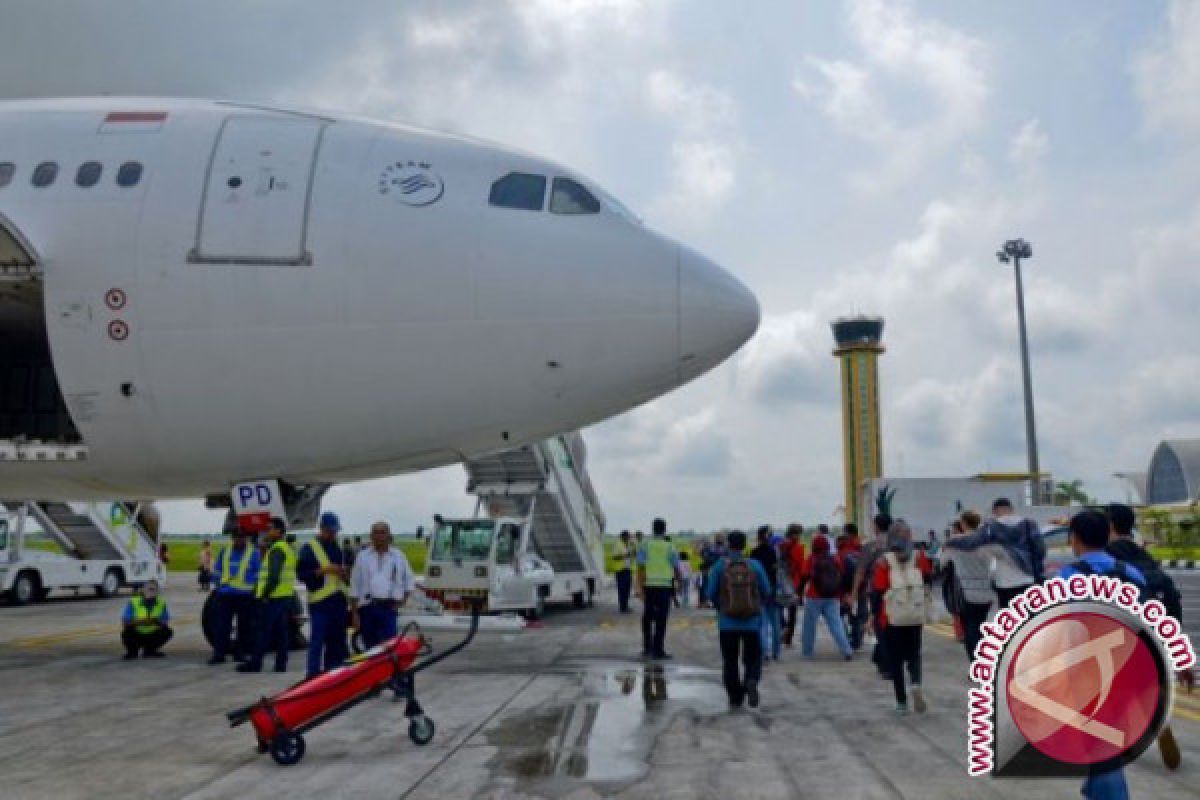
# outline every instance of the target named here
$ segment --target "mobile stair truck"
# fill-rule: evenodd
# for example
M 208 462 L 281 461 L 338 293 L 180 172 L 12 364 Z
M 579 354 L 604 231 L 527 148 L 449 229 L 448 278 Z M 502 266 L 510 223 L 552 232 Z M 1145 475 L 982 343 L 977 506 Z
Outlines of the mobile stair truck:
M 39 601 L 55 590 L 91 588 L 101 597 L 113 596 L 124 586 L 137 587 L 151 578 L 165 584 L 166 572 L 158 558 L 156 545 L 139 521 L 141 509 L 135 504 L 115 503 L 108 505 L 94 503 L 73 505 L 59 502 L 4 502 L 0 508 L 0 594 L 16 605 Z M 37 531 L 56 543 L 62 552 L 51 552 L 33 545 L 32 538 Z
M 473 459 L 465 463 L 469 492 L 477 496 L 475 517 L 464 519 L 436 519 L 430 542 L 423 589 L 428 596 L 450 609 L 476 597 L 488 612 L 518 612 L 528 619 L 540 618 L 547 604 L 570 603 L 579 608 L 590 606 L 605 577 L 603 538 L 605 519 L 586 469 L 586 448 L 582 437 L 577 431 L 529 445 Z

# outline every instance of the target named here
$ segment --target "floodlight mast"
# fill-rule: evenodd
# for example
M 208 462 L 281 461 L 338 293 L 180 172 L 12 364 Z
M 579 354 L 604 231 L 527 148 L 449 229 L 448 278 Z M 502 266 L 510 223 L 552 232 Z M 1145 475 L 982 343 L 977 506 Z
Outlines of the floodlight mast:
M 1041 478 L 1038 455 L 1030 362 L 1025 311 L 1021 260 L 1032 258 L 1032 246 L 1023 239 L 1013 239 L 1005 242 L 1001 250 L 996 253 L 998 261 L 1004 264 L 1012 263 L 1014 267 L 1020 347 L 1022 364 L 1027 453 L 1031 492 L 1031 504 L 1036 505 L 1041 504 Z

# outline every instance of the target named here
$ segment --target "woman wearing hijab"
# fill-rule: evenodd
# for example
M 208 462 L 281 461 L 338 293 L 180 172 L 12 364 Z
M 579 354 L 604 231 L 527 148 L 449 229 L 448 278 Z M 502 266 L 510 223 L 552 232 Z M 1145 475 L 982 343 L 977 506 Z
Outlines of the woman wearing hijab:
M 904 671 L 906 666 L 911 680 L 914 708 L 920 714 L 928 709 L 921 685 L 921 637 L 929 606 L 929 588 L 932 578 L 932 565 L 924 554 L 913 550 L 911 528 L 902 520 L 896 520 L 888 531 L 886 551 L 876 564 L 872 584 L 873 588 L 882 595 L 883 601 L 879 611 L 879 625 L 886 639 L 886 649 L 891 662 L 890 672 L 894 688 L 897 714 L 908 714 L 908 707 Z

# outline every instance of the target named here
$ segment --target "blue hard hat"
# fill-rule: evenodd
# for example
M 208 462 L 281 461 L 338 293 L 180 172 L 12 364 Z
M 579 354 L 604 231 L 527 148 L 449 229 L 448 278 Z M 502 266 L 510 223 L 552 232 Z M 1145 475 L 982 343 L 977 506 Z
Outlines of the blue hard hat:
M 336 513 L 332 512 L 323 512 L 320 517 L 319 526 L 322 529 L 331 529 L 337 532 L 341 530 L 340 520 Z

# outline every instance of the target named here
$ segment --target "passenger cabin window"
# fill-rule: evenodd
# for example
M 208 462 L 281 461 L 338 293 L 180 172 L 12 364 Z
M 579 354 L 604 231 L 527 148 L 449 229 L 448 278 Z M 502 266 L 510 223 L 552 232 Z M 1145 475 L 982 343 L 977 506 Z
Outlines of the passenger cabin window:
M 99 182 L 103 169 L 101 163 L 94 161 L 88 161 L 79 166 L 75 179 L 76 185 L 82 188 L 89 188 L 94 186 Z
M 15 171 L 15 165 L 10 162 L 0 163 L 0 188 L 4 188 L 10 184 L 13 178 Z
M 39 188 L 44 188 L 50 186 L 55 182 L 58 171 L 58 164 L 54 162 L 43 162 L 37 165 L 33 173 L 31 181 L 33 186 Z
M 490 205 L 507 208 L 536 211 L 541 211 L 543 207 L 547 180 L 545 176 L 525 173 L 512 172 L 495 181 L 492 185 L 489 198 Z
M 136 186 L 140 181 L 143 171 L 143 165 L 138 162 L 125 162 L 119 167 L 117 175 L 117 183 L 119 187 L 128 188 Z
M 601 205 L 594 195 L 576 181 L 566 178 L 556 177 L 553 182 L 549 211 L 558 214 L 591 214 L 598 213 Z

